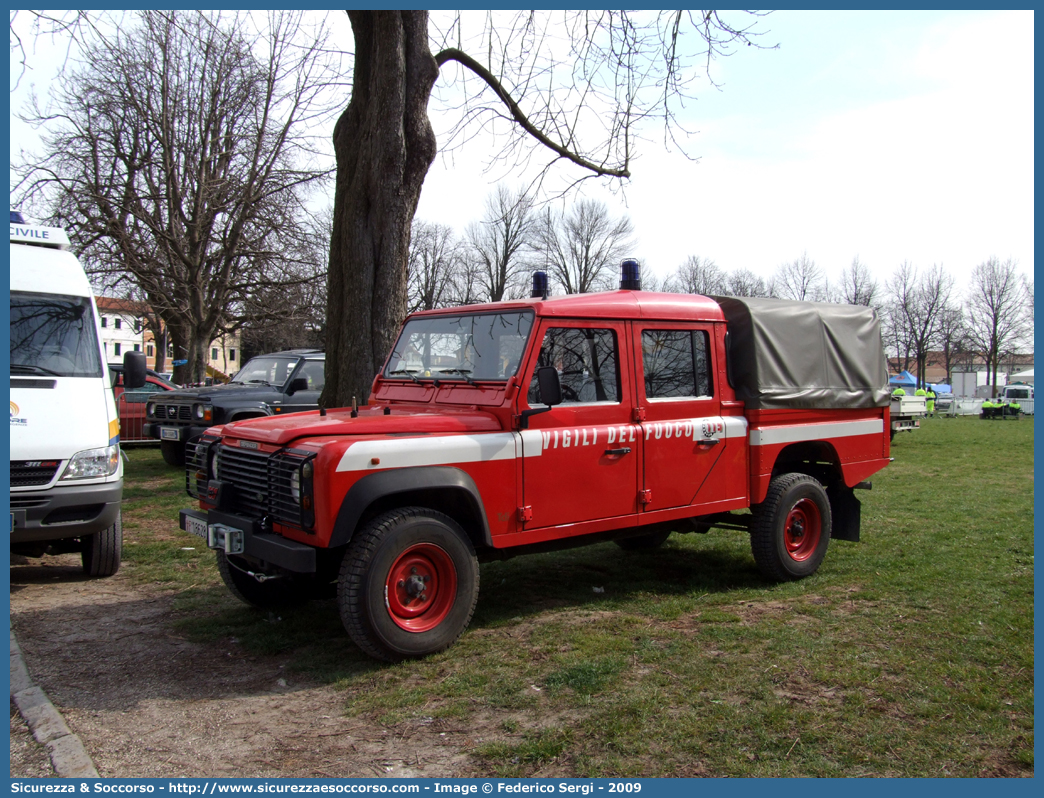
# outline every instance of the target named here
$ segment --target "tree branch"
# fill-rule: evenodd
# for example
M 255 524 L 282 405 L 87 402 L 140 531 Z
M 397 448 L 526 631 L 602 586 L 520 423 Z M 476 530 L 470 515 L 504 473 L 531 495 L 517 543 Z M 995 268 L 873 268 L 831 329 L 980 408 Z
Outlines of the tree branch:
M 456 48 L 448 48 L 435 55 L 436 64 L 441 68 L 447 61 L 455 61 L 473 72 L 487 83 L 507 107 L 513 119 L 528 133 L 543 145 L 567 160 L 598 175 L 627 178 L 631 176 L 625 161 L 624 168 L 616 169 L 600 166 L 582 157 L 563 146 L 552 141 L 531 122 L 500 82 L 488 69 L 462 51 Z

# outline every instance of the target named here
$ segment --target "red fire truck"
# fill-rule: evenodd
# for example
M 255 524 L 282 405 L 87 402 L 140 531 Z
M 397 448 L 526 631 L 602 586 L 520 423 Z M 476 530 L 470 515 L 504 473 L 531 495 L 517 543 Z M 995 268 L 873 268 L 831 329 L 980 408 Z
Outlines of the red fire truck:
M 349 636 L 370 656 L 391 661 L 443 651 L 464 632 L 478 600 L 479 561 L 615 539 L 623 549 L 656 548 L 672 533 L 704 532 L 715 526 L 749 529 L 754 563 L 771 580 L 797 579 L 816 572 L 832 539 L 857 541 L 861 506 L 854 492 L 889 461 L 889 389 L 878 318 L 872 309 L 845 305 L 641 292 L 634 262 L 626 262 L 620 291 L 546 298 L 539 286 L 530 299 L 416 313 L 407 319 L 365 406 L 235 422 L 212 428 L 188 448 L 187 488 L 200 507 L 180 511 L 180 527 L 208 541 L 228 589 L 250 605 L 276 607 L 307 600 L 335 582 L 340 611 Z

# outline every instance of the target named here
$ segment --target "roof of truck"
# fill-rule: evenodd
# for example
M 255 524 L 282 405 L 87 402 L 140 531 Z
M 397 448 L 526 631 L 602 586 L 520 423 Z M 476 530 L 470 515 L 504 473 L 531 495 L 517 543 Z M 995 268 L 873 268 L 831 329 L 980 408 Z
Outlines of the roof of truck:
M 721 309 L 715 300 L 700 295 L 623 290 L 550 297 L 546 299 L 530 298 L 417 312 L 415 315 L 436 315 L 490 312 L 531 308 L 540 316 L 569 318 L 573 317 L 615 319 L 655 319 L 685 321 L 725 321 Z

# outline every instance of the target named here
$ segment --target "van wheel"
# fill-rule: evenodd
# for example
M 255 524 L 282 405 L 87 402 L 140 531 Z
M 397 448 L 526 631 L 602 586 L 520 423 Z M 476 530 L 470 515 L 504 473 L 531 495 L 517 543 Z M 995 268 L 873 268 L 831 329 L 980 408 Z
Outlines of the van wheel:
M 816 571 L 824 559 L 830 538 L 832 522 L 829 500 L 822 485 L 812 477 L 799 473 L 787 473 L 774 478 L 770 484 L 765 501 L 753 508 L 753 517 L 750 529 L 752 553 L 759 569 L 766 577 L 778 581 L 794 580 L 808 576 Z
M 408 507 L 379 515 L 354 534 L 343 561 L 338 584 L 338 600 L 342 621 L 350 637 L 365 653 L 377 659 L 392 661 L 421 657 L 444 650 L 454 643 L 468 626 L 478 599 L 479 569 L 474 548 L 461 527 L 447 515 L 425 508 Z
M 620 548 L 626 551 L 649 551 L 657 549 L 669 538 L 671 532 L 668 530 L 637 536 L 618 539 L 614 541 Z
M 83 538 L 82 542 L 83 546 L 81 553 L 83 572 L 92 577 L 105 577 L 114 575 L 119 569 L 121 563 L 122 549 L 122 518 L 119 512 L 115 521 L 111 527 Z
M 229 559 L 224 551 L 216 550 L 218 572 L 231 593 L 245 603 L 263 609 L 284 609 L 302 604 L 318 594 L 313 580 L 306 577 L 278 576 L 260 582 L 249 573 L 245 563 L 241 561 L 235 562 Z
M 160 446 L 162 457 L 167 464 L 173 466 L 185 466 L 185 443 L 178 441 L 161 441 Z

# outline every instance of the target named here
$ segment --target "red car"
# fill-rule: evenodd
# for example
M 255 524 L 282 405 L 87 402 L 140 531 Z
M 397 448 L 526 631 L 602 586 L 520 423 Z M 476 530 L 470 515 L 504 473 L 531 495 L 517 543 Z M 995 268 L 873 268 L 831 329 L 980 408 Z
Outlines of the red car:
M 178 387 L 153 370 L 147 370 L 146 385 L 139 389 L 125 392 L 123 384 L 122 364 L 110 364 L 109 368 L 113 383 L 113 388 L 118 407 L 118 413 L 120 424 L 120 444 L 133 443 L 157 442 L 154 438 L 144 435 L 143 428 L 146 412 L 146 401 L 153 394 L 174 390 Z

